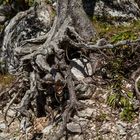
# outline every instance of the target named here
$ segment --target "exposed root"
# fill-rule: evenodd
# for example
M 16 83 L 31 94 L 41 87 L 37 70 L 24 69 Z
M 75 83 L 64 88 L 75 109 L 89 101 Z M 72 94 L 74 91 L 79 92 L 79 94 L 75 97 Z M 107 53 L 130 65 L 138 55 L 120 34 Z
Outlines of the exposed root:
M 137 70 L 136 70 L 132 73 L 131 77 L 134 83 L 134 88 L 136 95 L 136 96 L 139 101 L 140 104 L 140 93 L 138 85 L 139 86 L 138 82 L 139 84 L 140 80 L 140 67 L 138 67 Z
M 7 113 L 10 107 L 16 99 L 20 93 L 21 91 L 20 89 L 11 100 L 8 104 L 4 112 L 5 112 L 4 115 L 4 119 L 7 125 L 8 122 L 7 119 Z
M 68 90 L 69 92 L 69 100 L 66 107 L 64 113 L 63 111 L 63 115 L 62 117 L 63 123 L 58 134 L 56 135 L 55 140 L 60 140 L 63 136 L 65 131 L 67 131 L 67 124 L 70 120 L 71 114 L 72 116 L 73 111 L 76 111 L 78 107 L 78 104 L 80 103 L 78 103 L 74 87 L 73 83 L 74 84 L 72 81 L 73 81 L 72 78 L 71 70 L 69 66 L 68 68 L 66 78 Z
M 138 76 L 135 81 L 135 90 L 137 99 L 140 101 L 140 92 L 138 86 L 140 85 L 138 84 L 140 81 L 140 76 Z
M 0 93 L 0 98 L 6 93 L 10 93 L 10 97 L 6 100 L 11 100 L 5 110 L 4 118 L 7 124 L 7 115 L 10 108 L 14 105 L 19 106 L 15 109 L 16 113 L 20 113 L 20 116 L 28 118 L 29 121 L 32 121 L 34 115 L 38 117 L 50 116 L 52 124 L 56 119 L 54 113 L 55 111 L 59 112 L 60 117 L 62 113 L 62 125 L 59 132 L 56 134 L 55 139 L 57 140 L 61 139 L 65 135 L 67 138 L 67 124 L 79 108 L 79 98 L 77 94 L 76 87 L 81 84 L 86 85 L 95 83 L 96 86 L 97 82 L 93 75 L 102 68 L 99 64 L 98 57 L 101 61 L 107 59 L 111 59 L 104 53 L 104 49 L 118 47 L 124 45 L 131 45 L 137 46 L 140 40 L 130 41 L 122 41 L 114 45 L 109 43 L 104 39 L 98 40 L 96 44 L 92 44 L 91 42 L 87 42 L 91 39 L 94 30 L 90 31 L 91 27 L 88 30 L 85 23 L 78 23 L 76 15 L 74 12 L 76 11 L 73 7 L 79 8 L 80 1 L 75 0 L 71 1 L 65 0 L 61 0 L 58 2 L 69 2 L 70 6 L 71 7 L 67 7 L 64 3 L 63 12 L 59 13 L 50 31 L 44 36 L 40 38 L 33 38 L 24 40 L 17 45 L 13 50 L 12 59 L 7 62 L 10 63 L 18 61 L 17 65 L 13 64 L 15 68 L 17 73 L 21 74 L 21 76 L 7 91 Z M 82 75 L 84 75 L 83 79 L 78 79 L 72 72 L 71 62 L 75 62 L 76 59 L 81 60 L 83 67 L 80 64 L 75 67 L 81 70 Z M 140 78 L 140 75 L 135 82 L 135 88 L 139 99 L 140 97 L 140 93 L 138 89 L 137 84 Z M 10 28 L 10 24 L 6 29 L 6 34 L 9 40 L 12 34 L 8 28 Z M 18 14 L 17 19 L 15 18 L 10 22 L 15 21 L 11 25 L 13 29 L 17 21 L 19 22 L 20 19 Z M 92 74 L 88 73 L 89 68 L 85 65 L 89 62 L 91 65 Z M 86 15 L 81 10 L 78 14 L 78 18 Z M 89 97 L 81 95 L 82 99 L 89 98 L 93 95 L 89 93 Z M 65 15 L 65 14 L 71 10 L 74 13 L 69 13 L 69 17 Z M 6 48 L 9 45 L 4 40 L 4 46 L 6 44 Z M 23 18 L 28 14 L 28 10 L 23 16 Z M 73 18 L 75 19 L 76 24 L 75 26 Z M 12 90 L 16 87 L 16 91 Z M 81 92 L 85 92 L 86 88 Z M 90 54 L 94 53 L 95 56 Z M 80 15 L 81 12 L 84 15 Z M 82 22 L 82 19 L 78 20 Z M 87 19 L 87 23 L 90 21 Z M 79 24 L 82 27 L 78 27 Z M 9 37 L 7 34 L 11 34 Z M 22 80 L 19 82 L 20 78 Z M 77 4 L 75 7 L 75 3 Z M 61 16 L 64 14 L 65 16 Z M 102 82 L 100 79 L 100 83 Z

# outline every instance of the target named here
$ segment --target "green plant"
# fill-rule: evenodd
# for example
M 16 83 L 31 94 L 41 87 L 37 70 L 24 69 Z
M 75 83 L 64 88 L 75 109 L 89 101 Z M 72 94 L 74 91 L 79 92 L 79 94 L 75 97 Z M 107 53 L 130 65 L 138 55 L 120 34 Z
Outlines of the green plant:
M 122 40 L 127 40 L 128 39 L 133 40 L 137 39 L 137 34 L 136 33 L 129 30 L 122 32 L 120 32 L 118 33 L 113 36 L 112 35 L 111 42 L 114 43 L 115 43 Z
M 133 120 L 136 115 L 135 111 L 134 110 L 132 105 L 130 105 L 125 107 L 124 107 L 120 113 L 120 115 L 121 119 L 125 121 L 129 121 L 129 122 Z
M 103 21 L 99 17 L 95 17 L 94 15 L 93 20 L 93 24 L 96 29 L 97 33 L 99 38 L 103 38 L 101 37 L 107 38 L 110 42 L 115 43 L 118 41 L 125 39 L 130 39 L 134 40 L 138 38 L 140 34 L 140 20 L 134 21 L 131 22 L 127 25 L 122 24 L 118 25 L 111 24 L 107 22 L 101 22 Z M 109 17 L 107 21 L 111 20 L 111 21 L 116 19 L 113 18 L 115 17 Z
M 120 92 L 117 91 L 116 93 L 114 92 L 110 94 L 109 95 L 107 101 L 108 104 L 114 108 L 119 108 L 121 110 L 120 113 L 120 118 L 125 121 L 131 121 L 134 117 L 135 116 L 136 116 L 135 110 L 134 110 L 132 101 L 134 96 L 133 97 L 133 93 L 129 91 L 125 93 L 123 93 L 120 89 Z

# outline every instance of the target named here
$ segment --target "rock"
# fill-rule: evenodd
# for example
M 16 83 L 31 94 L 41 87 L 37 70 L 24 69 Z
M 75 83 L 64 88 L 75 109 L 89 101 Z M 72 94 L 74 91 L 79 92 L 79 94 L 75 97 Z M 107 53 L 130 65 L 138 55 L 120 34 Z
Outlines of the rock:
M 8 113 L 7 111 L 8 116 L 9 116 L 13 117 L 15 114 L 15 112 L 11 109 L 9 109 Z
M 139 140 L 140 139 L 140 135 L 139 137 L 138 134 L 136 134 L 132 136 L 132 140 Z
M 4 16 L 0 16 L 0 24 L 4 24 L 5 20 L 6 22 L 6 17 Z
M 125 22 L 123 21 L 128 21 L 128 22 L 133 19 L 136 19 L 140 17 L 140 12 L 138 4 L 139 3 L 134 0 L 115 0 L 111 1 L 113 0 L 106 1 L 108 0 L 104 0 L 96 2 L 95 11 L 94 10 L 94 15 L 98 17 L 101 17 L 105 15 L 109 17 L 118 17 L 116 18 L 120 19 L 115 21 L 115 18 L 112 18 L 114 19 L 110 22 L 116 22 L 118 23 L 122 21 Z
M 86 100 L 84 99 L 90 99 L 94 93 L 96 89 L 96 87 L 92 84 L 88 84 L 84 83 L 86 84 L 82 83 L 84 84 L 78 84 L 75 88 L 76 93 L 78 98 L 79 99 L 84 100 L 82 99 Z
M 48 81 L 52 82 L 53 80 L 53 79 L 52 75 L 48 73 L 49 74 L 44 75 L 46 76 L 44 77 L 43 78 L 44 81 Z
M 92 67 L 90 63 L 89 64 L 88 60 L 84 59 L 80 60 L 82 59 L 75 59 L 77 58 L 73 59 L 72 60 L 71 64 L 70 64 L 72 68 L 71 71 L 75 77 L 79 80 L 83 80 L 85 77 L 90 76 L 91 76 L 93 72 L 92 71 Z
M 93 104 L 94 106 L 96 102 L 94 101 L 96 100 L 89 99 L 85 100 L 82 100 L 81 102 L 87 105 L 93 106 Z
M 82 80 L 87 84 L 92 84 L 93 80 L 91 77 L 87 77 Z
M 50 125 L 46 127 L 42 130 L 42 133 L 47 133 L 48 135 L 53 127 L 53 125 Z
M 54 9 L 58 8 L 57 7 L 57 3 L 55 1 L 53 4 Z
M 120 135 L 123 136 L 127 134 L 126 130 L 127 128 L 127 124 L 125 122 L 119 121 L 117 123 L 117 128 L 119 132 Z
M 106 129 L 103 129 L 100 131 L 103 135 L 111 132 L 109 129 L 105 128 Z
M 67 129 L 72 132 L 75 133 L 81 133 L 82 132 L 81 128 L 82 129 L 80 125 L 81 124 L 77 124 L 73 122 L 68 124 L 67 125 Z
M 135 123 L 132 127 L 132 129 L 133 129 L 135 133 L 139 133 L 140 129 L 140 124 L 138 122 L 136 125 Z
M 0 133 L 0 140 L 7 140 L 10 135 L 9 133 L 2 133 L 4 132 Z
M 95 109 L 93 108 L 86 108 L 85 110 L 79 111 L 78 112 L 78 116 L 80 117 L 87 118 L 91 118 L 91 117 L 93 113 L 94 111 L 95 113 Z
M 71 139 L 74 140 L 84 140 L 84 138 L 80 135 L 76 135 Z
M 104 123 L 101 127 L 102 128 L 98 131 L 101 132 L 99 133 L 106 134 L 111 132 L 112 124 L 110 123 Z
M 133 99 L 132 103 L 133 105 L 134 110 L 137 110 L 139 107 L 139 100 Z M 139 118 L 140 120 L 140 115 Z
M 0 122 L 0 129 L 5 129 L 6 127 L 5 123 L 4 122 Z

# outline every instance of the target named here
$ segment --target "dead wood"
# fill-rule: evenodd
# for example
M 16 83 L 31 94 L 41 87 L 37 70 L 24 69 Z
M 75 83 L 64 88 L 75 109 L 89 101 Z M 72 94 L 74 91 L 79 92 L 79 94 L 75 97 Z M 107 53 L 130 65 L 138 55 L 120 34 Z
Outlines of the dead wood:
M 78 90 L 85 93 L 90 86 L 93 90 L 97 85 L 96 84 L 106 83 L 97 78 L 98 82 L 96 81 L 96 77 L 94 74 L 102 68 L 102 65 L 105 61 L 111 59 L 104 52 L 105 49 L 111 49 L 125 45 L 138 46 L 140 40 L 131 41 L 127 40 L 122 41 L 116 44 L 111 44 L 104 38 L 98 40 L 96 44 L 94 44 L 90 41 L 95 37 L 96 33 L 90 20 L 87 16 L 83 8 L 82 0 L 59 0 L 57 4 L 56 16 L 54 20 L 46 5 L 42 7 L 42 3 L 23 12 L 18 13 L 9 23 L 4 30 L 4 38 L 2 48 L 1 61 L 4 61 L 4 66 L 10 73 L 22 75 L 22 79 L 18 84 L 19 89 L 11 93 L 12 98 L 5 110 L 5 121 L 6 119 L 7 113 L 13 104 L 17 104 L 16 112 L 20 113 L 20 116 L 33 120 L 34 116 L 39 117 L 46 116 L 50 116 L 51 122 L 55 123 L 56 119 L 54 113 L 56 110 L 62 118 L 62 125 L 59 132 L 56 134 L 54 139 L 61 139 L 67 132 L 67 124 L 72 116 L 78 109 L 79 103 L 78 99 L 82 98 L 83 99 L 90 98 L 93 94 L 81 95 L 78 94 Z M 76 67 L 81 70 L 82 76 L 78 79 L 72 71 L 73 66 L 78 60 L 83 65 L 77 64 Z M 27 34 L 25 34 L 25 29 L 23 25 L 26 25 Z M 36 27 L 35 34 L 31 29 Z M 0 96 L 1 97 L 5 92 L 2 92 Z M 91 86 L 93 82 L 96 86 Z M 16 98 L 20 99 L 16 103 Z M 21 33 L 17 36 L 15 33 Z M 138 76 L 136 83 L 139 79 Z

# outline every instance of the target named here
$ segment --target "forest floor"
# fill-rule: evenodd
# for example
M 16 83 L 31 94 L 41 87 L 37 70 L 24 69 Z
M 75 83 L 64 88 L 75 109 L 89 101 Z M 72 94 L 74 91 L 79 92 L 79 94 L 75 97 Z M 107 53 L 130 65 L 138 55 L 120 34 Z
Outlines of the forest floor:
M 71 133 L 69 140 L 117 140 L 115 139 L 122 140 L 137 140 L 140 138 L 140 134 L 139 133 L 140 129 L 139 116 L 135 117 L 132 121 L 122 121 L 120 118 L 120 114 L 118 109 L 114 109 L 108 105 L 107 104 L 108 90 L 104 89 L 100 89 L 98 88 L 93 94 L 91 98 L 86 100 L 81 100 L 85 107 L 82 111 L 78 111 L 78 116 L 74 116 L 74 120 L 75 124 L 73 123 L 68 123 L 68 128 Z M 50 124 L 48 126 L 48 121 L 47 117 L 35 118 L 34 120 L 34 124 L 33 126 L 28 128 L 26 134 L 21 131 L 20 128 L 19 124 L 19 120 L 15 119 L 15 120 L 11 125 L 8 132 L 5 132 L 5 124 L 3 120 L 3 116 L 4 115 L 0 114 L 0 140 L 25 140 L 27 136 L 28 138 L 26 139 L 30 140 L 30 139 L 34 140 L 38 138 L 44 140 L 51 140 L 52 138 L 52 130 L 57 130 L 58 125 Z M 12 111 L 10 112 L 9 110 L 9 116 L 11 115 L 12 117 Z M 11 120 L 10 116 L 7 120 Z

